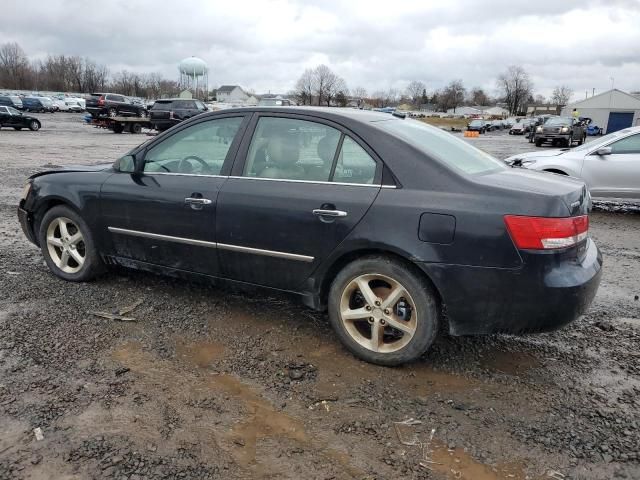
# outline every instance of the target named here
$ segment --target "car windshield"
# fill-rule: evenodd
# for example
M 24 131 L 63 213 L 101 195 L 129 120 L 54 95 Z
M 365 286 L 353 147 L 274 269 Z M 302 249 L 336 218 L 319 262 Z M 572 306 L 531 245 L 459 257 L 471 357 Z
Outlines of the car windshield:
M 20 112 L 16 109 L 12 107 L 7 107 L 8 112 L 13 115 L 20 115 Z
M 402 139 L 411 145 L 445 164 L 465 174 L 479 174 L 506 168 L 504 164 L 492 156 L 472 146 L 449 133 L 416 120 L 406 119 L 402 120 L 388 120 L 376 122 L 373 124 L 387 132 Z
M 470 122 L 470 125 L 475 126 L 479 126 L 483 125 L 483 121 L 479 120 L 474 120 Z
M 545 123 L 545 125 L 570 125 L 571 121 L 571 119 L 567 117 L 552 117 L 554 118 L 549 118 Z
M 593 142 L 585 143 L 582 145 L 574 148 L 570 151 L 579 151 L 590 150 L 606 144 L 615 139 L 624 136 L 632 131 L 629 129 L 626 129 L 618 131 L 603 136 L 598 140 Z

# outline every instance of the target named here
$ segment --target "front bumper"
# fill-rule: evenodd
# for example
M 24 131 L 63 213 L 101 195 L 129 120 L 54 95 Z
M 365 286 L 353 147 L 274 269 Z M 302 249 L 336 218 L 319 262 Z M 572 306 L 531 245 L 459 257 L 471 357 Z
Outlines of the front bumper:
M 35 235 L 33 227 L 33 216 L 23 208 L 24 199 L 22 200 L 18 209 L 18 216 L 19 222 L 24 233 L 28 240 L 33 243 L 37 245 L 37 241 Z
M 445 305 L 451 335 L 502 333 L 519 334 L 554 330 L 572 322 L 586 311 L 596 294 L 602 274 L 602 255 L 594 242 L 589 238 L 578 260 L 575 249 L 564 253 L 551 252 L 535 253 L 520 252 L 524 262 L 522 267 L 517 269 L 486 268 L 455 265 L 419 264 L 434 282 L 442 297 Z

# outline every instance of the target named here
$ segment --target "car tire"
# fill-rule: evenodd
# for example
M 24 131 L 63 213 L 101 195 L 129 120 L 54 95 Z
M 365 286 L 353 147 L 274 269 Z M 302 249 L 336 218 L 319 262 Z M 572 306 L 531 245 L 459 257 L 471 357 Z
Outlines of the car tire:
M 39 243 L 46 263 L 50 270 L 57 276 L 67 281 L 80 282 L 89 281 L 104 271 L 104 265 L 97 252 L 91 231 L 86 223 L 76 211 L 64 205 L 59 205 L 52 208 L 45 213 L 39 227 Z
M 112 108 L 109 108 L 107 113 L 109 117 L 116 117 L 118 114 L 118 112 L 116 108 L 110 107 Z
M 140 123 L 132 123 L 130 127 L 130 133 L 133 134 L 140 134 L 142 131 L 142 127 Z
M 340 271 L 333 281 L 330 289 L 328 302 L 330 322 L 340 341 L 357 357 L 371 363 L 388 366 L 394 366 L 413 361 L 425 353 L 432 344 L 438 332 L 440 320 L 437 298 L 431 287 L 414 267 L 384 256 L 368 256 L 350 263 Z
M 38 131 L 41 127 L 41 126 L 40 122 L 36 120 L 32 120 L 29 124 L 29 126 L 28 128 L 32 131 Z
M 123 125 L 119 123 L 115 123 L 113 126 L 113 132 L 117 134 L 119 134 L 123 133 L 124 130 L 124 126 Z

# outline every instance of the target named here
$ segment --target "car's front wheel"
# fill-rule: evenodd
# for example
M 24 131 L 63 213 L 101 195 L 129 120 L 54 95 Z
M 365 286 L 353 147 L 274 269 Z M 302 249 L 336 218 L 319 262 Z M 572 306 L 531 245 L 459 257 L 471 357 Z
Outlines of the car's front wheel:
M 329 294 L 329 317 L 333 328 L 340 339 L 351 352 L 363 360 L 381 365 L 394 366 L 415 360 L 431 346 L 438 332 L 439 314 L 436 297 L 431 288 L 417 272 L 401 262 L 383 256 L 373 256 L 356 260 L 345 267 L 334 279 Z
M 65 280 L 78 282 L 90 280 L 103 271 L 103 264 L 98 254 L 89 228 L 84 220 L 73 209 L 59 204 L 46 212 L 40 224 L 39 233 L 40 246 L 46 262 L 52 272 Z
M 40 122 L 36 120 L 32 120 L 29 124 L 29 129 L 32 131 L 38 131 L 40 128 Z

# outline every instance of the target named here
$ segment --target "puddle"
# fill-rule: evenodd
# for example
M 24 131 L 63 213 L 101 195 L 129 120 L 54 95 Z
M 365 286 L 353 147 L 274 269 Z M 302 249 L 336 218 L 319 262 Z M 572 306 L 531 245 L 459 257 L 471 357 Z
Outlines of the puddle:
M 469 454 L 458 448 L 450 451 L 445 445 L 436 445 L 432 452 L 431 458 L 435 463 L 430 464 L 432 469 L 445 475 L 447 479 L 466 480 L 501 480 L 505 479 L 522 480 L 526 478 L 521 465 L 513 464 L 500 464 L 495 467 L 490 467 L 474 460 Z
M 200 368 L 205 368 L 212 364 L 215 361 L 224 357 L 225 349 L 223 345 L 217 342 L 205 341 L 193 343 L 189 343 L 185 341 L 179 341 L 176 345 L 176 353 L 179 359 L 183 360 L 190 364 L 194 365 Z
M 540 367 L 541 363 L 539 359 L 530 354 L 522 352 L 514 352 L 497 351 L 490 352 L 480 359 L 480 367 L 490 370 L 511 375 L 521 375 L 532 369 Z

